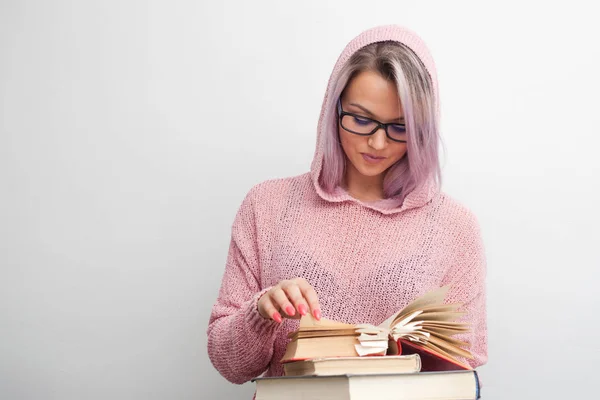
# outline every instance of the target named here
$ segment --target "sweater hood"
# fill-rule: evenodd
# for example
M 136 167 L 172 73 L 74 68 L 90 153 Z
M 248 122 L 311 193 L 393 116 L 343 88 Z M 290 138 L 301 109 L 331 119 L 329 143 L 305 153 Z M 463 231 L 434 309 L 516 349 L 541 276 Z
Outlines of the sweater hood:
M 386 41 L 394 41 L 399 42 L 410 48 L 422 61 L 430 75 L 433 85 L 436 115 L 439 119 L 439 100 L 437 76 L 433 59 L 425 43 L 416 33 L 404 27 L 396 25 L 384 25 L 369 29 L 361 33 L 348 43 L 337 60 L 329 79 L 322 106 L 317 129 L 317 142 L 313 160 L 311 166 L 311 178 L 317 193 L 323 199 L 330 202 L 341 202 L 348 201 L 355 202 L 384 214 L 392 214 L 424 206 L 439 192 L 439 186 L 433 180 L 429 180 L 406 195 L 403 201 L 393 198 L 385 199 L 374 202 L 363 202 L 352 197 L 341 187 L 337 187 L 333 193 L 326 192 L 320 183 L 319 178 L 321 174 L 323 165 L 324 143 L 323 139 L 325 130 L 324 121 L 328 112 L 335 112 L 334 103 L 330 105 L 330 97 L 334 95 L 334 87 L 342 68 L 355 52 L 372 43 Z

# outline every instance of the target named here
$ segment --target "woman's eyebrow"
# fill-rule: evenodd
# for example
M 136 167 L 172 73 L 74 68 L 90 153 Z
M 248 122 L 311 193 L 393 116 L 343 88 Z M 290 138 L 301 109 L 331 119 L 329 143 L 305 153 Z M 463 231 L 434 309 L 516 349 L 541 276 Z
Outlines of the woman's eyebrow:
M 370 116 L 374 118 L 375 116 L 372 112 L 367 109 L 359 104 L 355 103 L 350 103 L 348 104 L 356 107 L 359 108 Z M 404 117 L 398 117 L 398 118 L 391 120 L 394 121 L 404 121 Z

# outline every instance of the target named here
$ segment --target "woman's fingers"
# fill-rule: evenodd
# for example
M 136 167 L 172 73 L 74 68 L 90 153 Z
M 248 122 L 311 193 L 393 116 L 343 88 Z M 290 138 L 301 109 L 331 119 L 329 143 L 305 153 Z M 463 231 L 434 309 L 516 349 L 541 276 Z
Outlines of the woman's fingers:
M 259 312 L 263 317 L 267 316 L 272 319 L 279 323 L 283 322 L 282 321 L 282 317 L 273 303 L 269 294 L 265 294 L 267 295 L 263 295 L 259 301 Z
M 295 308 L 289 300 L 285 292 L 281 288 L 277 288 L 272 291 L 271 297 L 280 310 L 283 310 L 287 315 L 287 316 L 291 317 L 295 315 Z
M 317 294 L 313 287 L 305 280 L 303 279 L 297 283 L 303 296 L 306 300 L 311 310 L 314 317 L 318 320 L 321 318 L 321 314 L 320 307 Z
M 308 305 L 299 287 L 297 282 L 290 281 L 281 286 L 285 292 L 288 298 L 295 307 L 299 314 L 302 316 L 306 315 L 308 310 Z
M 303 278 L 294 278 L 296 279 L 282 281 L 262 296 L 258 303 L 259 311 L 263 317 L 272 319 L 278 322 L 282 322 L 282 316 L 280 311 L 288 318 L 297 319 L 305 315 L 310 311 L 315 319 L 319 320 L 321 317 L 321 313 L 317 294 L 313 287 Z

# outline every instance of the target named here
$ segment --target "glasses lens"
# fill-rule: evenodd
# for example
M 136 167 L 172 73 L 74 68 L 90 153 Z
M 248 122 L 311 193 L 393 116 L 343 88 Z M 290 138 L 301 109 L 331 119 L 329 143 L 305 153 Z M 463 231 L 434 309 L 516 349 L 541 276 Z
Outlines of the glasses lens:
M 395 140 L 402 141 L 406 141 L 407 139 L 407 134 L 405 125 L 399 124 L 393 124 L 388 126 L 388 133 L 391 138 Z
M 342 119 L 342 127 L 347 130 L 355 133 L 364 134 L 369 134 L 374 130 L 377 125 L 375 122 L 369 119 L 351 115 L 344 115 Z

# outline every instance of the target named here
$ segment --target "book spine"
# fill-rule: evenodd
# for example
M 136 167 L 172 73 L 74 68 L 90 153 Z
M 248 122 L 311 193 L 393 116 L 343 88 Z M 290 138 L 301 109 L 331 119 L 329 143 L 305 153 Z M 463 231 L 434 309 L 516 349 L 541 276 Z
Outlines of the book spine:
M 481 389 L 480 382 L 477 371 L 476 370 L 472 370 L 473 373 L 475 378 L 476 388 L 476 399 L 480 399 L 481 397 Z

